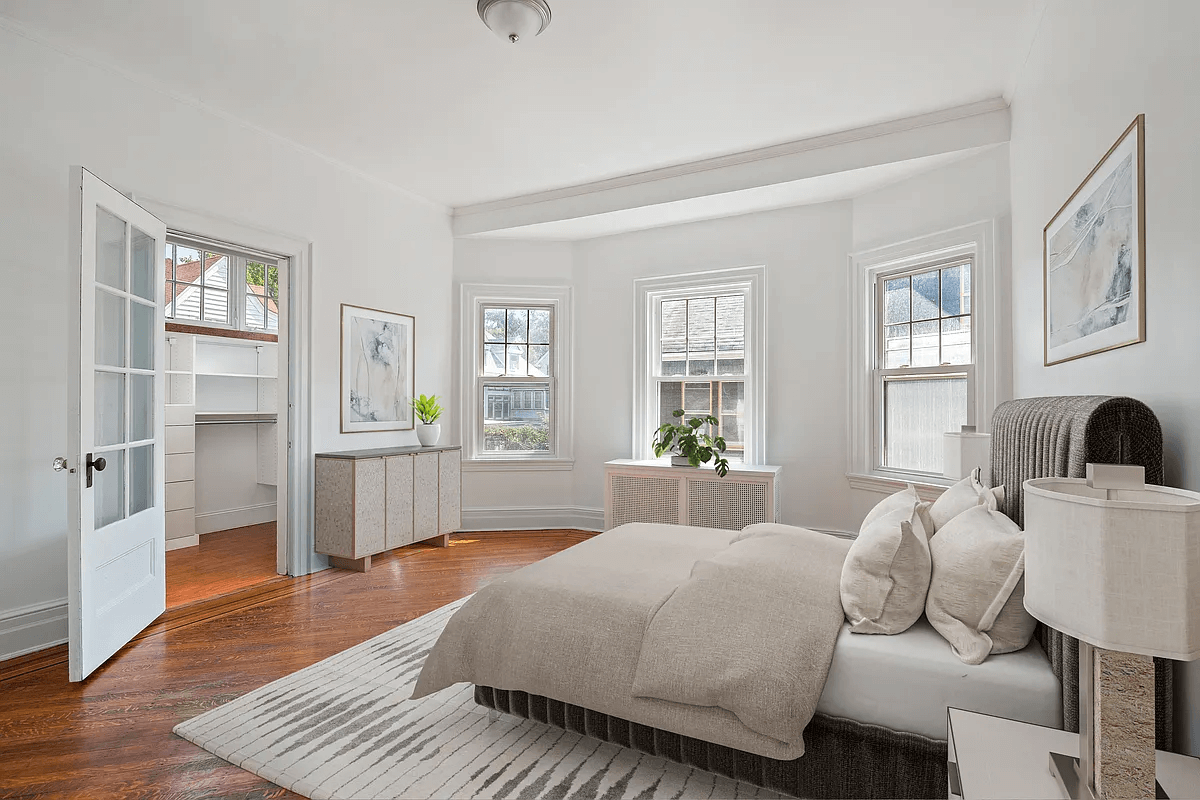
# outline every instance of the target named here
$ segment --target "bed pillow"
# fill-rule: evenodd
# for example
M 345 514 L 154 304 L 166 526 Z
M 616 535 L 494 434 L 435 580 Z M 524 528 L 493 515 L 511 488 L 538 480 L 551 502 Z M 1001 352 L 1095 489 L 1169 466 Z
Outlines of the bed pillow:
M 981 483 L 981 469 L 977 467 L 966 477 L 943 492 L 932 505 L 929 510 L 929 518 L 933 525 L 931 535 L 939 530 L 952 519 L 968 509 L 978 505 L 987 505 L 993 510 L 1002 511 L 1004 496 L 1003 486 L 992 490 Z
M 931 536 L 934 529 L 928 516 L 929 504 L 922 502 L 914 485 L 908 484 L 906 488 L 881 500 L 866 516 L 860 526 L 860 533 L 881 517 L 893 511 L 901 509 L 911 510 L 914 505 L 918 506 L 926 533 Z
M 966 664 L 980 664 L 992 653 L 1004 653 L 1024 649 L 1033 635 L 1037 622 L 1024 607 L 1024 534 L 1012 519 L 982 504 L 968 509 L 952 519 L 929 542 L 932 560 L 932 575 L 924 610 L 931 624 L 950 644 L 955 654 Z
M 907 629 L 922 615 L 931 574 L 931 561 L 928 538 L 922 518 L 925 504 L 911 501 L 868 520 L 851 546 L 843 566 L 840 583 L 842 606 L 853 632 L 868 634 L 897 634 Z

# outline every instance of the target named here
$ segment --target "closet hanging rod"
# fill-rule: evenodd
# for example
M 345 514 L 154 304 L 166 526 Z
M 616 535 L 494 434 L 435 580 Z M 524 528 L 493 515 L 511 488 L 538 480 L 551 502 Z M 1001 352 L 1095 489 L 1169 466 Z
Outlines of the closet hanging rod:
M 223 425 L 260 424 L 277 424 L 277 419 L 249 419 L 227 420 L 215 420 L 195 419 L 195 425 Z

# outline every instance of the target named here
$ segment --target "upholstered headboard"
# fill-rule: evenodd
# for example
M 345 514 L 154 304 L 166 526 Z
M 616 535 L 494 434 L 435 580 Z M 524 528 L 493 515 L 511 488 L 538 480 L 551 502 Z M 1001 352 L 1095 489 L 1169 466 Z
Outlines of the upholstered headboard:
M 1147 484 L 1163 485 L 1163 437 L 1158 419 L 1146 405 L 1129 397 L 1068 396 L 1023 399 L 1002 403 L 992 417 L 991 479 L 993 486 L 1005 486 L 1005 513 L 1024 528 L 1023 481 L 1041 477 L 1084 477 L 1087 463 L 1131 464 L 1144 466 Z M 1063 686 L 1063 726 L 1070 731 L 1078 731 L 1078 640 L 1040 624 L 1037 636 Z M 1170 750 L 1173 745 L 1173 670 L 1171 661 L 1156 658 L 1156 748 Z

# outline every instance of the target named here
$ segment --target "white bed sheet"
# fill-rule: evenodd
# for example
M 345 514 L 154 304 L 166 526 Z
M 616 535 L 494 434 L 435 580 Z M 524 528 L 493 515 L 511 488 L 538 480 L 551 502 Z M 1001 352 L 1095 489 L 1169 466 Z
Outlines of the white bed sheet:
M 1061 687 L 1036 639 L 1020 652 L 990 656 L 979 666 L 966 665 L 955 656 L 946 640 L 922 617 L 912 628 L 896 636 L 852 634 L 848 625 L 842 626 L 827 681 L 815 712 L 876 725 L 896 731 L 908 731 L 941 741 L 947 740 L 947 706 L 1058 728 L 1062 726 Z

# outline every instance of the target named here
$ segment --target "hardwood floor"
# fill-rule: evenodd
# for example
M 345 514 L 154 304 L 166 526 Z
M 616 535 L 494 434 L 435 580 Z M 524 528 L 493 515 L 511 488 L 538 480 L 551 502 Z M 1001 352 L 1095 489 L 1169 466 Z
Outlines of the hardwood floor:
M 498 576 L 557 552 L 592 535 L 576 531 L 457 534 L 448 549 L 417 544 L 380 556 L 367 574 L 332 569 L 308 577 L 261 584 L 231 595 L 172 609 L 83 683 L 68 682 L 65 646 L 0 664 L 0 797 L 114 797 L 129 798 L 296 797 L 275 786 L 219 759 L 170 733 L 175 724 L 472 592 Z
M 276 522 L 270 522 L 230 530 L 200 535 L 199 546 L 173 550 L 166 553 L 166 607 L 170 609 L 282 578 L 276 573 Z

